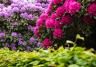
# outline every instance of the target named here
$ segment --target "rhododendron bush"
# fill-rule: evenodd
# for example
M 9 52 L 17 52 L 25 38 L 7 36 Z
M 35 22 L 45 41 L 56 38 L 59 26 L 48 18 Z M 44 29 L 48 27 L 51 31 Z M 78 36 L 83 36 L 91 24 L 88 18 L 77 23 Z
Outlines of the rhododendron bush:
M 36 23 L 36 27 L 34 29 L 34 34 L 42 44 L 42 47 L 46 48 L 54 46 L 52 47 L 58 47 L 65 44 L 66 40 L 73 40 L 74 42 L 76 34 L 80 34 L 81 36 L 85 37 L 85 41 L 89 35 L 90 36 L 93 32 L 94 33 L 95 28 L 96 24 L 96 1 L 94 0 L 52 0 L 48 7 L 45 11 L 39 18 Z
M 35 22 L 37 19 L 43 12 L 47 7 L 49 3 L 49 1 L 48 0 L 44 1 L 43 0 L 39 1 L 40 0 L 36 0 L 32 2 L 31 2 L 27 0 L 0 0 L 0 48 L 3 47 L 7 47 L 14 50 L 18 49 L 19 50 L 32 50 L 33 47 L 38 46 L 35 44 L 38 44 L 37 40 L 33 37 L 32 38 L 33 34 L 33 27 L 35 26 Z

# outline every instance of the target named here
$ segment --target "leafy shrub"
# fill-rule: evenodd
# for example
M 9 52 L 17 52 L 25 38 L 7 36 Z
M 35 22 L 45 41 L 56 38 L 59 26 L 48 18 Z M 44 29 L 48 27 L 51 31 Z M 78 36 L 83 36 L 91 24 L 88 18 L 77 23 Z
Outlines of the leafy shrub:
M 38 51 L 28 52 L 11 51 L 7 49 L 0 49 L 0 67 L 96 67 L 96 54 L 92 53 L 91 50 L 85 50 L 84 48 L 78 47 L 74 47 L 67 49 L 69 48 L 65 48 L 65 49 L 61 47 L 62 48 L 57 49 L 59 50 L 50 49 L 46 50 L 40 49 Z

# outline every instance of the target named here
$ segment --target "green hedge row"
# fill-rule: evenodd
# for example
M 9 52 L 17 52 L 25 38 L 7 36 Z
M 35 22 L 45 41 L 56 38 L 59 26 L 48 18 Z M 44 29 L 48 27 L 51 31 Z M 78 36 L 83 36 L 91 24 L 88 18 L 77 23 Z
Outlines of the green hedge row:
M 90 51 L 92 50 L 86 50 L 85 52 L 85 49 L 80 47 L 76 47 L 68 48 L 65 49 L 61 47 L 62 48 L 60 48 L 57 50 L 51 49 L 45 50 L 41 49 L 37 51 L 29 52 L 12 51 L 11 51 L 7 49 L 1 49 L 0 52 L 0 67 L 96 67 L 96 56 L 95 54 Z

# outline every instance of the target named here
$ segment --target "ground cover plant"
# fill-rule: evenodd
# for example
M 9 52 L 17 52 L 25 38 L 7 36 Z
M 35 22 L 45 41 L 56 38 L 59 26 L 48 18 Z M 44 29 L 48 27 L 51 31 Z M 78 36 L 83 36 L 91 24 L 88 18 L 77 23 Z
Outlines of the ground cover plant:
M 46 50 L 40 49 L 38 51 L 28 52 L 11 51 L 7 49 L 0 49 L 0 67 L 96 67 L 96 54 L 94 54 L 90 51 L 92 50 L 86 50 L 85 52 L 85 49 L 80 47 L 74 47 L 67 49 L 69 48 L 65 48 L 65 49 L 62 47 L 57 50 L 51 49 Z

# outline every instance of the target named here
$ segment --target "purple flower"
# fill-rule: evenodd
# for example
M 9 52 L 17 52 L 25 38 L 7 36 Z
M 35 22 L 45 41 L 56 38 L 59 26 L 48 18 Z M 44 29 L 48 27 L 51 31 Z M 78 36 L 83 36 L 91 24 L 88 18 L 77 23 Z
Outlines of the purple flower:
M 15 7 L 11 10 L 14 12 L 19 12 L 20 9 L 17 7 Z
M 30 39 L 30 43 L 33 43 L 35 40 L 32 36 Z
M 24 12 L 26 13 L 21 13 L 21 15 L 20 16 L 25 19 L 28 17 L 28 13 Z
M 0 32 L 0 38 L 1 38 L 5 37 L 5 33 L 4 32 Z
M 0 17 L 3 17 L 4 15 L 4 13 L 2 12 L 0 12 Z
M 37 47 L 41 47 L 42 45 L 42 43 L 38 42 L 37 45 Z
M 31 51 L 32 49 L 30 46 L 26 46 L 27 51 Z
M 16 50 L 16 46 L 15 45 L 17 44 L 12 43 L 11 45 L 11 49 L 14 50 Z
M 37 42 L 37 40 L 35 38 L 31 37 L 29 41 L 31 45 L 32 44 L 36 44 Z
M 23 6 L 20 10 L 21 12 L 25 12 L 26 10 L 27 9 Z
M 15 32 L 13 32 L 12 31 L 11 36 L 16 37 L 19 35 Z
M 26 17 L 27 19 L 28 20 L 33 20 L 33 18 L 32 14 L 30 14 Z
M 6 19 L 10 17 L 12 15 L 10 13 L 4 12 L 3 13 L 5 19 L 6 17 Z
M 7 47 L 9 47 L 11 46 L 7 43 L 6 42 L 5 47 L 9 48 Z
M 19 39 L 18 43 L 19 45 L 23 45 L 24 41 L 21 39 Z
M 41 3 L 35 3 L 36 6 L 41 6 Z
M 33 31 L 33 27 L 30 25 L 28 25 L 28 30 Z
M 0 4 L 0 8 L 3 8 L 4 6 L 4 4 Z

